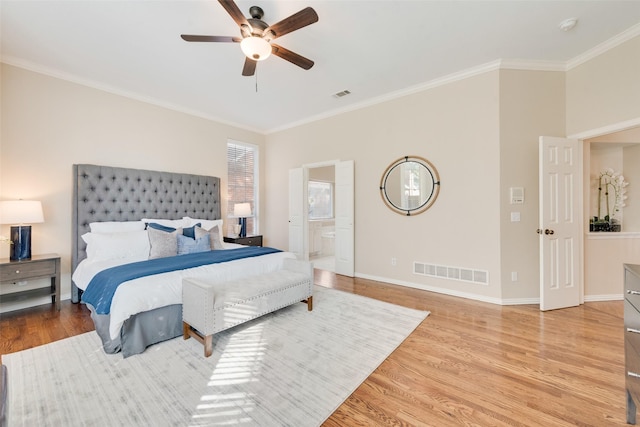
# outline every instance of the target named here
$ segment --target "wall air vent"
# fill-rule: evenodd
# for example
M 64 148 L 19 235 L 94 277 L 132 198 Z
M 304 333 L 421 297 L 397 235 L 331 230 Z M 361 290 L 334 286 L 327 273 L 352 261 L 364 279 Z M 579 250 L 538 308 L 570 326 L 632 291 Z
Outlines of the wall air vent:
M 340 98 L 350 94 L 352 93 L 348 90 L 343 90 L 343 91 L 336 93 L 333 96 L 336 98 Z
M 438 265 L 414 261 L 413 266 L 413 273 L 417 275 L 428 276 L 452 280 L 474 283 L 484 285 L 488 285 L 489 281 L 489 273 L 485 270 L 473 269 L 458 267 Z

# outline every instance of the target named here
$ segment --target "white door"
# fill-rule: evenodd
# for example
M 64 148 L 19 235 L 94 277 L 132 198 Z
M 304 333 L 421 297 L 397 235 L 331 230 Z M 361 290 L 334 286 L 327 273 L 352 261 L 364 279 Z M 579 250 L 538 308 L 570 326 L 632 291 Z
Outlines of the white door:
M 342 275 L 354 277 L 354 161 L 343 161 L 337 163 L 335 169 L 335 272 Z
M 582 142 L 577 140 L 551 137 L 540 137 L 539 157 L 539 225 L 540 269 L 540 310 L 548 310 L 576 306 L 583 302 L 582 276 L 582 229 L 583 207 Z
M 305 226 L 307 221 L 305 208 L 307 197 L 307 179 L 305 176 L 306 168 L 297 168 L 289 171 L 289 251 L 295 254 L 298 259 L 308 260 L 308 253 L 305 236 L 308 232 Z

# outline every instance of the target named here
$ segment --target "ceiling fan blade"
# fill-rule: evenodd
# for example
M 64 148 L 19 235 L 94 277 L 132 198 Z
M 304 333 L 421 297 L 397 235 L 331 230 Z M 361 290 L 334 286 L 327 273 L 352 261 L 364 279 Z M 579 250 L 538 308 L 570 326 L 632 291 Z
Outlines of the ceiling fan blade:
M 218 36 L 196 35 L 184 35 L 180 35 L 183 40 L 190 42 L 239 42 L 243 39 L 239 37 L 223 36 Z
M 246 26 L 250 26 L 246 18 L 239 8 L 233 0 L 219 0 L 219 2 L 236 23 L 239 27 Z
M 272 43 L 272 53 L 277 56 L 290 62 L 306 70 L 308 70 L 314 65 L 314 61 L 311 60 L 289 50 L 278 45 Z
M 318 16 L 314 9 L 309 6 L 269 27 L 264 30 L 264 34 L 272 33 L 273 35 L 270 39 L 274 39 L 318 21 Z
M 246 56 L 245 60 L 242 73 L 243 76 L 250 76 L 254 75 L 256 69 L 257 61 L 251 59 L 247 57 Z

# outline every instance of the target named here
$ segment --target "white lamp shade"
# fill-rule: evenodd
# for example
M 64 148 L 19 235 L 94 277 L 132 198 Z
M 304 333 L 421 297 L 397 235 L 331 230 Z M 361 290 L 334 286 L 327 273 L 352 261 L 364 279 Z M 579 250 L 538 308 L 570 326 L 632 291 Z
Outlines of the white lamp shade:
M 250 203 L 236 203 L 234 206 L 234 216 L 244 218 L 244 217 L 248 217 L 252 215 L 251 210 Z
M 40 223 L 44 222 L 42 206 L 41 201 L 34 201 L 19 200 L 15 201 L 0 201 L 0 224 L 27 224 Z
M 241 49 L 245 55 L 249 58 L 254 60 L 259 61 L 263 60 L 270 56 L 272 49 L 271 44 L 265 40 L 260 37 L 256 36 L 251 36 L 244 38 L 241 42 Z

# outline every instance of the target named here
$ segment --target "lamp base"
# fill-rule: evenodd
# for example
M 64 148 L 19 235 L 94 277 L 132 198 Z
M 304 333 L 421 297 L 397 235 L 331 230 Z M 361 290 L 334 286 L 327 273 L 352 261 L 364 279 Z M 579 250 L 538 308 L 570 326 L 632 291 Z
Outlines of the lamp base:
M 239 218 L 239 223 L 241 227 L 239 235 L 239 237 L 246 237 L 246 218 Z
M 31 226 L 11 226 L 10 231 L 11 240 L 10 261 L 18 261 L 27 259 L 31 259 Z

